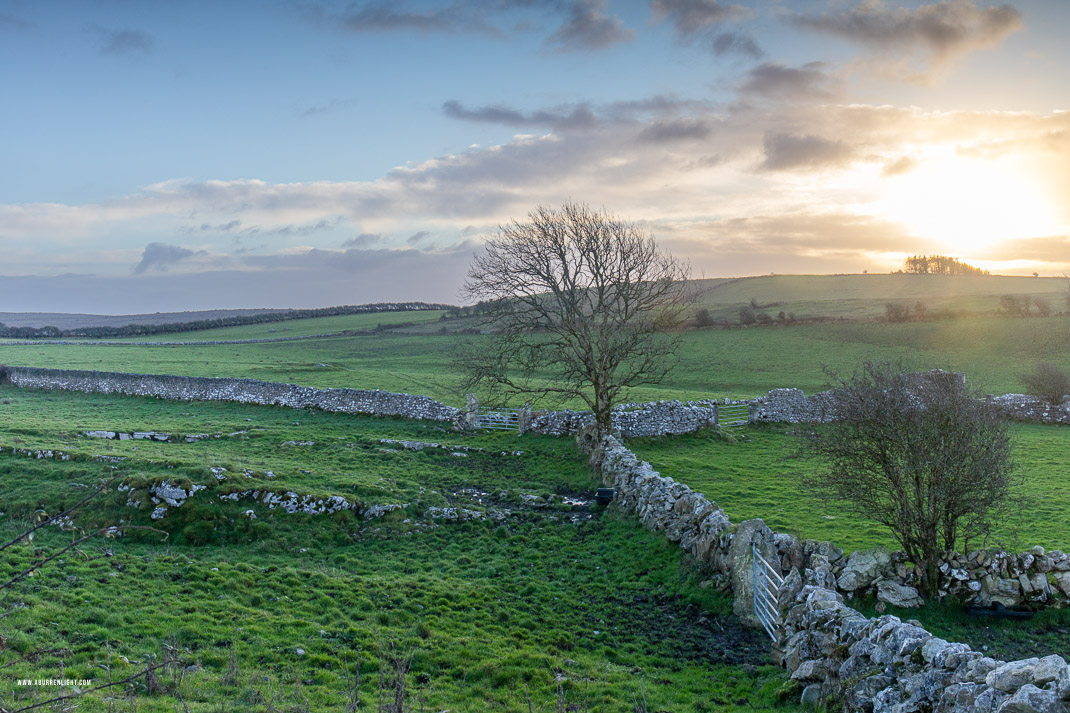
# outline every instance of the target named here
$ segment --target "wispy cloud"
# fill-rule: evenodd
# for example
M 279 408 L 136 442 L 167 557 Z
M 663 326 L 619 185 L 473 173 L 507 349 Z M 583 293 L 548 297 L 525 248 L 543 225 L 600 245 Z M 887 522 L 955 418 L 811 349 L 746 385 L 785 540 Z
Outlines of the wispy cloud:
M 0 12 L 0 31 L 20 31 L 30 29 L 33 25 L 29 22 L 16 15 L 6 12 Z
M 113 29 L 101 27 L 94 27 L 93 31 L 100 39 L 101 43 L 99 49 L 100 54 L 113 56 L 130 55 L 146 55 L 151 53 L 154 47 L 154 36 L 145 31 L 134 29 Z
M 741 19 L 749 16 L 752 12 L 741 5 L 726 5 L 714 0 L 651 0 L 651 9 L 654 19 L 660 21 L 669 20 L 673 22 L 676 33 L 681 36 L 688 36 L 724 22 Z

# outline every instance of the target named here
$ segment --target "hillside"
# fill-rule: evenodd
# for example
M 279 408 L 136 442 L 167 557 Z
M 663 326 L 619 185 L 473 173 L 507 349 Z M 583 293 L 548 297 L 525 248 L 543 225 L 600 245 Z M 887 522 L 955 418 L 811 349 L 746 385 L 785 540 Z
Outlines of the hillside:
M 921 300 L 931 312 L 945 309 L 975 313 L 988 313 L 998 309 L 1000 296 L 1007 294 L 1031 296 L 1048 300 L 1055 311 L 1064 309 L 1069 283 L 1065 278 L 1041 278 L 1010 276 L 961 276 L 894 274 L 856 275 L 774 275 L 750 277 L 727 281 L 699 281 L 700 288 L 708 288 L 698 301 L 697 308 L 707 308 L 715 320 L 737 321 L 739 307 L 754 301 L 773 317 L 780 311 L 795 314 L 797 318 L 827 317 L 855 319 L 882 316 L 888 302 L 911 305 Z

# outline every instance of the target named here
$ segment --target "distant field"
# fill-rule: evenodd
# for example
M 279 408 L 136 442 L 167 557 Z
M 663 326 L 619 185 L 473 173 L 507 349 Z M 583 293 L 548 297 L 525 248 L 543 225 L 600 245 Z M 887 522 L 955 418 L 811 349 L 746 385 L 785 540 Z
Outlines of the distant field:
M 776 387 L 798 387 L 810 393 L 823 389 L 827 381 L 823 367 L 850 372 L 864 358 L 902 358 L 921 368 L 941 368 L 965 371 L 972 383 L 991 393 L 1021 392 L 1020 374 L 1042 360 L 1070 369 L 1070 319 L 1060 316 L 1047 318 L 982 317 L 950 321 L 894 324 L 855 322 L 738 329 L 702 329 L 685 332 L 678 366 L 661 385 L 636 389 L 632 397 L 639 400 L 678 398 L 754 397 Z M 107 345 L 0 345 L 0 363 L 65 368 L 208 376 L 235 376 L 324 387 L 376 388 L 428 395 L 454 405 L 463 405 L 450 358 L 463 336 L 436 334 L 437 322 L 428 314 L 429 334 L 392 333 L 261 344 L 163 347 Z
M 410 323 L 420 324 L 439 321 L 444 312 L 439 310 L 405 312 L 389 312 L 330 316 L 241 326 L 123 338 L 126 341 L 197 341 L 220 340 L 266 339 L 286 337 L 298 337 L 348 331 L 361 331 L 375 329 L 378 325 L 391 326 Z
M 62 329 L 71 329 L 96 326 L 119 327 L 131 324 L 168 324 L 200 320 L 283 312 L 289 310 L 264 308 L 262 309 L 230 309 L 180 312 L 164 312 L 124 315 L 105 315 L 60 313 L 0 312 L 0 323 L 17 327 L 38 327 L 52 326 Z
M 1040 278 L 1009 276 L 963 276 L 876 274 L 872 275 L 777 275 L 752 277 L 714 283 L 698 302 L 697 307 L 709 308 L 712 318 L 737 322 L 739 307 L 753 300 L 773 318 L 781 311 L 795 314 L 797 318 L 823 317 L 870 318 L 883 315 L 887 302 L 913 305 L 920 300 L 932 311 L 943 309 L 981 313 L 994 312 L 999 308 L 999 296 L 1006 294 L 1037 296 L 1048 300 L 1055 311 L 1065 310 L 1070 281 L 1065 278 Z
M 630 439 L 628 445 L 640 459 L 648 461 L 663 474 L 688 484 L 720 504 L 734 523 L 760 516 L 773 529 L 817 540 L 829 540 L 848 551 L 881 545 L 899 549 L 883 527 L 844 513 L 838 504 L 819 501 L 799 483 L 801 475 L 817 467 L 815 463 L 794 458 L 798 443 L 788 425 L 762 425 L 733 430 L 732 435 L 744 437 L 738 443 L 726 442 L 706 433 L 657 439 Z M 1025 479 L 1024 495 L 1034 500 L 1013 523 L 1005 523 L 996 534 L 999 542 L 1025 550 L 1038 544 L 1050 549 L 1070 550 L 1070 480 L 1065 475 L 1064 463 L 1070 462 L 1070 427 L 1017 425 L 1012 428 L 1017 440 L 1015 458 Z

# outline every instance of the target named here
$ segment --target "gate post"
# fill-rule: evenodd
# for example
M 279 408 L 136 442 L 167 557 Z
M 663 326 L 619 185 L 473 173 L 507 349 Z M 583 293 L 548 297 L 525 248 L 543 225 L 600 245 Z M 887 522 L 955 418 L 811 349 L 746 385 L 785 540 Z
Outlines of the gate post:
M 464 427 L 472 429 L 477 427 L 478 400 L 474 394 L 467 394 L 466 399 L 466 405 L 464 415 Z

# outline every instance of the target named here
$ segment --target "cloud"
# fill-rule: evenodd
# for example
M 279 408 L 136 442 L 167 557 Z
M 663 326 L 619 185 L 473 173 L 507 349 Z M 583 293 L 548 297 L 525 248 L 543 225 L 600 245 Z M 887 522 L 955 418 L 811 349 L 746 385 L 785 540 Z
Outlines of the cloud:
M 669 19 L 673 21 L 676 33 L 680 36 L 688 36 L 714 25 L 747 17 L 751 13 L 748 9 L 739 5 L 723 5 L 717 0 L 651 0 L 651 10 L 655 20 L 662 21 Z
M 747 72 L 740 87 L 740 93 L 747 98 L 755 98 L 796 101 L 803 100 L 831 100 L 841 95 L 843 90 L 842 82 L 825 71 L 828 65 L 823 62 L 811 62 L 799 67 L 791 67 L 780 62 L 770 61 L 758 65 Z
M 972 51 L 997 46 L 1006 36 L 1024 27 L 1020 12 L 1010 5 L 980 8 L 971 0 L 948 0 L 922 5 L 914 9 L 890 6 L 880 0 L 865 0 L 853 7 L 839 12 L 808 16 L 798 15 L 792 18 L 792 23 L 801 28 L 837 36 L 881 52 L 902 56 L 906 53 L 918 53 L 922 65 L 938 66 Z
M 406 239 L 407 244 L 412 245 L 417 245 L 426 241 L 430 237 L 431 233 L 425 230 L 420 230 Z
M 765 53 L 751 36 L 741 32 L 724 32 L 716 35 L 711 41 L 710 48 L 715 56 L 722 57 L 731 54 L 735 54 L 756 59 L 762 58 Z
M 639 133 L 638 137 L 641 141 L 656 142 L 654 143 L 677 141 L 706 139 L 711 133 L 712 129 L 706 121 L 701 119 L 677 119 L 656 121 L 646 127 Z
M 882 169 L 881 175 L 887 177 L 899 175 L 906 173 L 912 170 L 918 164 L 914 158 L 907 156 L 902 156 L 885 164 Z
M 134 274 L 141 274 L 150 269 L 165 271 L 171 266 L 192 257 L 197 253 L 192 250 L 178 246 L 157 242 L 152 242 L 145 246 L 140 262 L 133 269 Z
M 384 238 L 383 234 L 362 233 L 344 241 L 341 246 L 343 249 L 360 248 L 365 248 L 371 245 L 382 242 Z
M 560 27 L 547 39 L 547 43 L 562 52 L 592 51 L 606 49 L 616 44 L 628 42 L 634 39 L 635 33 L 624 26 L 621 20 L 604 12 L 606 4 L 605 0 L 573 0 L 567 5 L 566 18 Z
M 352 99 L 343 99 L 332 98 L 327 103 L 310 106 L 300 110 L 301 117 L 310 117 L 330 113 L 344 109 L 354 105 L 355 101 Z
M 493 34 L 498 34 L 496 30 L 460 5 L 456 4 L 442 9 L 423 11 L 408 11 L 393 3 L 373 3 L 337 16 L 335 20 L 341 29 L 355 33 L 376 32 L 415 31 L 424 33 L 439 32 L 457 33 L 466 32 L 479 32 Z
M 547 45 L 560 52 L 590 51 L 600 50 L 634 39 L 634 32 L 624 26 L 620 18 L 606 13 L 606 0 L 477 0 L 472 2 L 457 2 L 437 8 L 412 10 L 400 3 L 372 2 L 353 5 L 347 12 L 335 13 L 320 5 L 307 5 L 302 8 L 306 17 L 327 23 L 343 31 L 355 33 L 388 32 L 406 32 L 459 34 L 472 33 L 502 38 L 538 26 L 528 20 L 515 21 L 515 12 L 538 11 L 562 18 L 560 24 L 545 40 Z M 512 29 L 507 30 L 494 22 L 495 15 L 508 14 Z
M 767 171 L 802 170 L 818 170 L 843 166 L 851 162 L 855 157 L 855 151 L 844 142 L 813 135 L 797 135 L 788 133 L 766 132 L 763 143 L 765 158 L 760 168 Z
M 596 117 L 587 105 L 569 105 L 546 110 L 539 110 L 528 114 L 503 106 L 490 106 L 474 109 L 465 108 L 461 103 L 451 99 L 443 104 L 442 109 L 445 115 L 451 118 L 476 122 L 501 124 L 516 127 L 543 127 L 559 130 L 581 129 L 591 127 L 595 122 Z
M 102 43 L 99 49 L 100 54 L 116 56 L 123 55 L 148 55 L 154 48 L 154 37 L 146 31 L 131 29 L 111 29 L 100 27 L 93 27 L 94 31 L 100 38 Z

